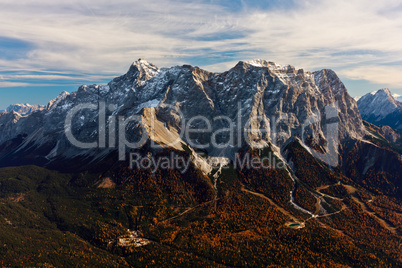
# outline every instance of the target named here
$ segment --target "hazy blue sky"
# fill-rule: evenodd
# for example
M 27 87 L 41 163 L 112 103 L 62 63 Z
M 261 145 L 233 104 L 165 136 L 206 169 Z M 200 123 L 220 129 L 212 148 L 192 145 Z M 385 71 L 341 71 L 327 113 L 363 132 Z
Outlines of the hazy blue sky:
M 263 59 L 284 65 L 288 64 L 311 71 L 326 68 L 334 69 L 344 82 L 352 96 L 359 96 L 382 87 L 389 87 L 393 93 L 402 94 L 402 0 L 370 1 L 366 0 L 310 1 L 305 0 L 291 1 L 231 1 L 215 0 L 195 1 L 79 0 L 30 0 L 1 0 L 0 5 L 0 110 L 11 104 L 24 102 L 44 104 L 64 90 L 75 91 L 80 84 L 106 83 L 112 78 L 126 72 L 132 62 L 139 58 L 144 58 L 160 67 L 187 64 L 196 65 L 211 71 L 224 71 L 234 66 L 238 60 Z

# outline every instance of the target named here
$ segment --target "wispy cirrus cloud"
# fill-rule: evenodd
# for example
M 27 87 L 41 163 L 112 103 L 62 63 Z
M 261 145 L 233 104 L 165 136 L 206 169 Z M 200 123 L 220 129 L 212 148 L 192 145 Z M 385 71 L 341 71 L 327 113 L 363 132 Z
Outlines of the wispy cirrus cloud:
M 30 85 L 27 83 L 16 82 L 0 81 L 0 82 L 0 88 L 9 87 L 24 87 Z
M 51 81 L 54 80 L 79 81 L 91 81 L 99 80 L 107 78 L 111 79 L 114 77 L 112 76 L 88 75 L 77 76 L 63 75 L 41 74 L 14 74 L 12 75 L 8 75 L 2 76 L 3 81 L 4 80 L 47 80 Z
M 382 84 L 386 87 L 402 86 L 402 66 L 386 66 L 368 65 L 363 66 L 359 66 L 354 68 L 349 69 L 345 69 L 340 72 L 341 74 L 350 79 L 359 80 L 366 80 L 374 82 L 372 83 Z
M 234 65 L 236 61 L 255 58 L 262 58 L 311 70 L 322 68 L 333 68 L 343 77 L 350 79 L 362 79 L 371 83 L 384 84 L 402 93 L 402 82 L 396 75 L 402 68 L 402 7 L 401 0 L 370 1 L 366 0 L 345 1 L 306 0 L 300 1 L 230 1 L 214 0 L 196 1 L 162 0 L 148 2 L 136 0 L 97 1 L 93 0 L 30 1 L 26 0 L 15 1 L 3 0 L 0 4 L 0 73 L 4 78 L 2 83 L 40 84 L 44 81 L 63 81 L 102 82 L 111 77 L 125 72 L 131 62 L 140 57 L 145 58 L 159 66 L 168 66 L 187 63 L 219 71 L 223 71 Z M 356 95 L 364 94 L 357 89 L 349 88 Z

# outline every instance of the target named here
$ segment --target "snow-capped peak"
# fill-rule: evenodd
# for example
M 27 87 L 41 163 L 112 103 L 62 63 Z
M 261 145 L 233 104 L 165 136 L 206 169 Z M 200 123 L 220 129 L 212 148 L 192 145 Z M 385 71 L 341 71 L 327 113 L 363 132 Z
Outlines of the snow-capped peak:
M 42 105 L 31 105 L 27 103 L 23 104 L 18 104 L 10 105 L 10 106 L 6 108 L 5 112 L 9 113 L 11 112 L 15 112 L 21 115 L 21 116 L 25 116 L 28 115 L 33 112 L 42 110 L 46 107 Z
M 387 88 L 384 88 L 377 90 L 370 93 L 371 95 L 375 95 L 379 93 L 379 94 L 383 94 L 384 93 L 389 96 L 393 96 L 392 95 L 389 89 Z
M 395 100 L 392 94 L 388 88 L 384 88 L 377 90 L 365 95 L 359 99 L 358 103 L 361 114 L 372 114 L 374 113 L 378 115 L 384 115 L 388 114 L 397 108 L 401 106 L 401 104 Z
M 134 66 L 140 71 L 144 71 L 149 75 L 153 77 L 154 76 L 159 72 L 159 68 L 153 64 L 151 63 L 150 63 L 144 59 L 140 58 L 131 65 Z
M 264 60 L 259 59 L 255 59 L 253 60 L 248 61 L 244 62 L 246 63 L 253 66 L 258 67 L 267 67 L 268 65 L 268 63 Z
M 151 79 L 157 75 L 160 71 L 158 67 L 148 62 L 144 59 L 140 58 L 131 65 L 127 73 L 118 79 L 122 79 L 128 81 L 135 82 L 135 86 L 140 86 L 144 85 L 145 81 Z
M 264 60 L 260 59 L 252 59 L 254 60 L 245 61 L 245 63 L 255 67 L 266 67 L 273 71 L 278 70 L 287 70 L 290 65 L 288 66 L 283 66 L 274 62 Z
M 243 62 L 245 63 L 251 66 L 258 67 L 266 67 L 280 79 L 291 79 L 294 77 L 298 70 L 296 70 L 294 66 L 290 65 L 281 65 L 271 61 L 267 61 L 259 59 L 255 59 L 253 60 Z
M 388 88 L 384 88 L 372 92 L 365 95 L 359 99 L 357 103 L 361 114 L 363 119 L 368 121 L 374 124 L 387 124 L 395 128 L 400 129 L 399 120 L 389 119 L 390 118 L 397 118 L 402 111 L 402 104 L 395 99 L 392 94 Z M 395 124 L 392 123 L 395 121 Z
M 56 98 L 52 100 L 48 103 L 47 108 L 49 110 L 54 107 L 55 107 L 63 100 L 68 96 L 71 94 L 65 91 L 64 91 L 60 93 Z

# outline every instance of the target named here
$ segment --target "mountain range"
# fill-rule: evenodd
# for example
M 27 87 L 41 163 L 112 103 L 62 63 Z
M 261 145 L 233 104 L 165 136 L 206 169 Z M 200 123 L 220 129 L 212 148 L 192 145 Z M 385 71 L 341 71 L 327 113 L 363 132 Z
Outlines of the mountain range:
M 142 58 L 131 65 L 127 73 L 103 85 L 84 85 L 72 93 L 63 92 L 46 106 L 24 115 L 14 109 L 0 115 L 0 174 L 0 233 L 2 259 L 0 264 L 6 266 L 77 266 L 172 267 L 265 267 L 395 267 L 402 266 L 400 246 L 402 242 L 402 140 L 401 132 L 390 127 L 375 125 L 396 110 L 388 104 L 399 105 L 385 89 L 363 97 L 356 103 L 334 71 L 328 69 L 312 72 L 263 60 L 241 61 L 228 71 L 215 73 L 187 65 L 161 69 Z M 365 111 L 376 113 L 376 123 L 365 121 Z
M 70 109 L 80 104 L 104 102 L 106 106 L 110 104 L 115 106 L 113 111 L 105 111 L 106 116 L 120 116 L 141 115 L 141 124 L 148 132 L 153 131 L 149 125 L 151 118 L 155 117 L 158 125 L 165 125 L 157 134 L 153 133 L 151 138 L 158 143 L 168 144 L 170 139 L 186 129 L 181 127 L 181 123 L 196 116 L 202 116 L 211 123 L 211 133 L 225 126 L 224 120 L 212 120 L 220 116 L 226 116 L 234 128 L 255 128 L 253 133 L 234 132 L 233 142 L 221 148 L 209 147 L 205 148 L 209 156 L 223 156 L 233 159 L 235 151 L 230 148 L 242 147 L 246 139 L 251 143 L 267 146 L 270 142 L 281 148 L 296 136 L 306 135 L 305 139 L 320 143 L 329 142 L 324 133 L 326 129 L 326 119 L 321 117 L 326 106 L 335 108 L 339 116 L 339 136 L 341 140 L 352 138 L 359 140 L 364 136 L 365 130 L 355 101 L 348 94 L 343 84 L 332 70 L 324 70 L 312 73 L 296 69 L 292 66 L 280 66 L 270 62 L 262 61 L 240 62 L 232 69 L 221 74 L 207 72 L 197 67 L 179 66 L 168 69 L 161 69 L 141 59 L 132 65 L 126 74 L 113 80 L 106 85 L 83 86 L 71 94 L 64 92 L 48 104 L 46 109 L 24 118 L 12 113 L 0 117 L 2 128 L 0 143 L 24 136 L 17 150 L 20 155 L 28 149 L 36 148 L 36 162 L 45 163 L 61 157 L 70 159 L 82 154 L 99 156 L 97 150 L 83 150 L 69 145 L 64 132 L 65 119 Z M 87 122 L 98 122 L 99 110 L 84 110 L 72 123 L 71 127 L 76 133 L 77 139 L 84 142 L 94 142 L 99 131 L 98 125 Z M 196 133 L 191 139 L 194 143 L 203 144 L 209 139 L 208 135 Z M 313 124 L 302 125 L 316 115 L 319 120 Z M 203 122 L 192 121 L 194 128 L 200 128 Z M 12 161 L 13 155 L 7 154 L 2 157 Z M 184 136 L 181 143 L 189 143 L 188 137 Z M 109 132 L 107 121 L 105 132 Z M 221 135 L 217 140 L 225 138 Z M 176 149 L 182 149 L 180 144 Z M 16 160 L 21 161 L 19 155 Z

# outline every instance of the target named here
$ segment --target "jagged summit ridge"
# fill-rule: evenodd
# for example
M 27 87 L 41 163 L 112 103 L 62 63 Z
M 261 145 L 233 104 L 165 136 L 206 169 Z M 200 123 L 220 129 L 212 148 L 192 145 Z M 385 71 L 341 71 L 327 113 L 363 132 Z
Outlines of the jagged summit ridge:
M 33 105 L 26 103 L 24 104 L 18 104 L 10 105 L 10 106 L 6 108 L 5 112 L 9 113 L 11 112 L 15 112 L 21 115 L 21 116 L 25 116 L 28 115 L 33 112 L 38 111 L 45 109 L 45 106 L 41 105 L 36 105 L 38 104 Z
M 376 95 L 377 93 L 381 94 L 384 93 L 388 96 L 392 96 L 391 92 L 390 92 L 389 88 L 382 88 L 380 89 L 379 89 L 370 93 L 372 95 Z
M 159 68 L 143 59 L 140 58 L 135 62 L 132 64 L 127 74 L 128 76 L 132 76 L 136 77 L 137 82 L 139 86 L 143 85 L 144 82 L 152 78 L 158 74 L 160 70 L 159 69 Z
M 30 116 L 18 119 L 16 123 L 1 130 L 0 143 L 22 134 L 27 135 L 31 147 L 41 146 L 45 143 L 58 145 L 49 145 L 52 157 L 70 157 L 83 152 L 68 143 L 64 134 L 64 122 L 67 114 L 72 108 L 85 103 L 113 105 L 114 109 L 107 112 L 107 116 L 112 115 L 126 117 L 133 115 L 141 115 L 144 122 L 149 122 L 149 116 L 155 116 L 161 125 L 161 133 L 168 135 L 182 131 L 182 125 L 197 116 L 202 116 L 212 123 L 211 130 L 215 131 L 225 126 L 224 122 L 213 119 L 223 115 L 231 120 L 234 127 L 259 129 L 255 132 L 246 134 L 234 132 L 234 140 L 242 143 L 246 140 L 265 146 L 273 142 L 280 148 L 296 136 L 307 136 L 316 141 L 325 143 L 328 137 L 326 133 L 327 120 L 323 112 L 327 105 L 336 109 L 339 122 L 339 136 L 341 140 L 349 138 L 361 139 L 365 132 L 356 103 L 349 95 L 344 85 L 333 70 L 323 70 L 312 73 L 301 69 L 297 70 L 291 65 L 281 66 L 272 62 L 257 60 L 239 63 L 228 71 L 220 73 L 211 73 L 200 68 L 187 65 L 161 69 L 141 58 L 131 65 L 127 73 L 110 81 L 107 85 L 85 85 L 70 94 L 64 92 L 49 103 L 47 109 Z M 75 129 L 77 138 L 84 142 L 93 142 L 98 135 L 99 130 L 96 124 L 98 120 L 98 110 L 84 110 L 73 122 L 71 128 Z M 222 148 L 207 147 L 207 153 L 214 156 L 232 155 L 238 143 Z M 205 144 L 211 136 L 198 134 L 192 139 L 199 144 Z M 310 117 L 319 114 L 319 121 L 305 127 L 304 124 Z M 225 134 L 216 138 L 218 142 L 225 144 Z M 192 127 L 203 128 L 200 122 L 192 121 Z M 187 138 L 183 137 L 184 144 L 190 142 Z M 151 125 L 146 128 L 152 132 Z M 159 141 L 163 142 L 163 137 L 159 137 Z
M 64 91 L 60 93 L 59 96 L 49 102 L 46 107 L 47 107 L 47 111 L 48 110 L 52 109 L 52 107 L 55 107 L 63 100 L 68 96 L 71 94 L 66 91 Z

